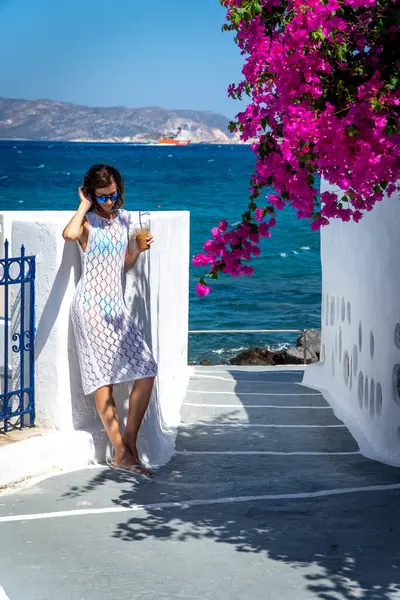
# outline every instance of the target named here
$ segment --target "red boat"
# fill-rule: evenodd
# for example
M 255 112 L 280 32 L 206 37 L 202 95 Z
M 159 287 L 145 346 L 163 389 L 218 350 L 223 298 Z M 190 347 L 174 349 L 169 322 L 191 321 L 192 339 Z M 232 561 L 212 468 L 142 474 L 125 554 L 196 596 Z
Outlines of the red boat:
M 182 128 L 178 128 L 176 134 L 170 133 L 164 135 L 160 138 L 158 144 L 163 145 L 188 146 L 192 140 L 188 138 L 183 136 L 182 135 Z
M 181 140 L 163 137 L 161 137 L 158 143 L 162 145 L 170 145 L 183 146 L 187 146 L 190 144 L 191 140 Z

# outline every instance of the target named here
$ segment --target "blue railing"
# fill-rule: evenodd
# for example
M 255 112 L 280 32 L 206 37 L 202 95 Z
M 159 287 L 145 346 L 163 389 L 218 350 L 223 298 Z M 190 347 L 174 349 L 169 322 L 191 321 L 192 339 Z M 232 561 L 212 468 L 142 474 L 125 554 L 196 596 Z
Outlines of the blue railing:
M 25 247 L 21 246 L 21 256 L 14 258 L 9 256 L 9 243 L 7 239 L 4 244 L 4 258 L 0 258 L 0 323 L 3 340 L 0 341 L 0 433 L 5 433 L 11 429 L 34 425 L 35 414 L 34 393 L 34 340 L 35 274 L 35 256 L 25 256 Z

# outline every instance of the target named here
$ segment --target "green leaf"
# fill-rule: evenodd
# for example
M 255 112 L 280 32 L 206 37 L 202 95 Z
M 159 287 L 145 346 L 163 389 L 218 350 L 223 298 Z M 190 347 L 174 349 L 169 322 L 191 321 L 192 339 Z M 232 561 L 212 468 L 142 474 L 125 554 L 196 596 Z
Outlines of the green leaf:
M 358 136 L 358 130 L 353 124 L 346 129 L 347 136 L 348 135 L 355 138 Z
M 337 53 L 339 59 L 342 61 L 344 60 L 348 51 L 348 49 L 347 44 L 341 44 L 343 45 L 339 45 Z
M 379 98 L 372 98 L 370 104 L 371 102 L 371 105 L 372 109 L 378 112 L 383 109 L 383 105 L 381 102 Z
M 313 175 L 309 174 L 308 174 L 306 179 L 307 183 L 307 184 L 311 186 L 314 185 L 315 181 L 315 179 Z
M 319 29 L 312 32 L 311 34 L 311 38 L 315 40 L 319 40 L 324 41 L 326 38 L 325 34 L 324 34 L 321 26 Z

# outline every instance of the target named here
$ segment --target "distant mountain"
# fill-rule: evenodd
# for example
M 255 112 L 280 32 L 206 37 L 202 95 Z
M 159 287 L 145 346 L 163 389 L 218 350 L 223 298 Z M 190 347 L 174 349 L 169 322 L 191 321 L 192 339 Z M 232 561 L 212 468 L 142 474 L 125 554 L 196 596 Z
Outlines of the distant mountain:
M 165 131 L 173 131 L 181 127 L 189 132 L 193 142 L 222 143 L 230 143 L 234 142 L 227 129 L 229 119 L 222 115 L 211 112 L 184 110 L 170 110 L 160 107 L 129 108 L 121 107 L 102 107 L 96 108 L 64 102 L 45 100 L 32 101 L 0 98 L 0 139 L 51 140 L 124 142 L 156 142 Z

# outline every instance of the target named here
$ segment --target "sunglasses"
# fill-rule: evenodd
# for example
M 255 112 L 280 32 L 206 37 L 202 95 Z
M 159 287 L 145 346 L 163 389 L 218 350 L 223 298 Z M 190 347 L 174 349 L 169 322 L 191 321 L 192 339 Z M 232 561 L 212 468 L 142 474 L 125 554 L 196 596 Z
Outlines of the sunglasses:
M 120 197 L 120 193 L 118 191 L 114 193 L 113 194 L 100 196 L 96 196 L 96 201 L 101 204 L 102 203 L 104 203 L 110 200 L 113 202 L 117 201 Z

